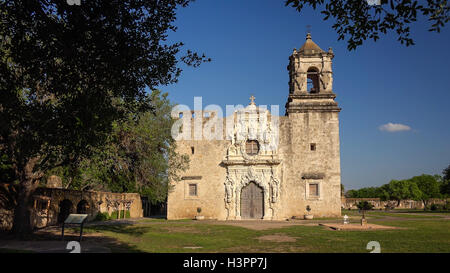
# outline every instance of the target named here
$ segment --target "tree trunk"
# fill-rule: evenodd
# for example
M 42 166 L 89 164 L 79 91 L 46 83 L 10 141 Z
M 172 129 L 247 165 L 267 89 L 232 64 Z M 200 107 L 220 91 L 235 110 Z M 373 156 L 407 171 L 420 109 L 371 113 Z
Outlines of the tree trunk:
M 32 195 L 38 184 L 31 181 L 26 181 L 21 184 L 18 196 L 17 205 L 14 211 L 14 215 L 13 226 L 12 231 L 16 237 L 22 238 L 27 235 L 32 233 L 31 217 L 32 209 Z
M 22 169 L 18 170 L 20 183 L 19 188 L 17 203 L 17 205 L 14 211 L 14 216 L 12 232 L 16 237 L 21 238 L 32 233 L 31 214 L 32 216 L 32 196 L 38 185 L 39 180 L 37 180 L 41 177 L 34 172 L 34 168 L 39 158 L 35 157 L 27 161 L 25 165 Z

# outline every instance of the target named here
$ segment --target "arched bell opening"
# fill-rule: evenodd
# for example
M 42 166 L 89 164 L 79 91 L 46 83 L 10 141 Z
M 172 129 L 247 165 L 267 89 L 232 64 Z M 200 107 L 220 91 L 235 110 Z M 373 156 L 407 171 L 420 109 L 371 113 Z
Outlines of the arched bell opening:
M 315 67 L 310 67 L 307 72 L 307 89 L 308 93 L 312 94 L 321 92 L 320 91 L 319 78 L 319 70 Z

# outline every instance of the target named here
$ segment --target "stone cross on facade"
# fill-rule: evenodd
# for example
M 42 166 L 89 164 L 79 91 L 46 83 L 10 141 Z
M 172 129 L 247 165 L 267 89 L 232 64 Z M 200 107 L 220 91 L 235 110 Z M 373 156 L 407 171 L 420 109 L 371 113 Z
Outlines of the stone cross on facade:
M 251 99 L 250 105 L 255 105 L 255 101 L 254 103 L 255 97 L 252 95 L 251 94 L 250 101 Z

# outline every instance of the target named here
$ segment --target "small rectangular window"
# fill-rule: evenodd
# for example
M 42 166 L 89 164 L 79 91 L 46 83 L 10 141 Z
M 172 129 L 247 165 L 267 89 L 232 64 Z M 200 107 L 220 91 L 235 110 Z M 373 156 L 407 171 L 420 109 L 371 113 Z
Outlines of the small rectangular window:
M 191 150 L 192 156 L 195 152 L 194 146 L 191 146 Z
M 318 197 L 319 195 L 319 185 L 317 184 L 309 184 L 309 196 L 312 197 Z
M 311 143 L 310 145 L 310 149 L 311 151 L 315 151 L 316 149 L 316 144 L 315 143 Z
M 192 196 L 197 196 L 197 184 L 189 184 L 189 195 Z

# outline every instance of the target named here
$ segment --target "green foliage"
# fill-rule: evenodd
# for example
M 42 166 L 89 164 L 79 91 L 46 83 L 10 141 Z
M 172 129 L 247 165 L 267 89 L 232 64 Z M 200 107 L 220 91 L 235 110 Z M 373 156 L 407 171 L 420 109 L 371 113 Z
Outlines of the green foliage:
M 425 210 L 428 210 L 436 212 L 442 212 L 449 211 L 450 209 L 450 204 L 448 201 L 444 204 L 433 204 L 426 206 Z
M 399 204 L 401 200 L 410 199 L 415 200 L 419 200 L 422 196 L 421 192 L 416 183 L 415 183 L 410 180 L 392 180 L 387 188 L 387 190 L 389 194 L 391 200 L 395 200 L 398 202 L 397 205 Z
M 447 181 L 442 182 L 440 186 L 440 191 L 442 195 L 446 197 L 450 197 L 450 180 L 445 180 Z
M 177 8 L 187 6 L 190 0 L 137 1 L 133 0 L 109 1 L 85 1 L 79 6 L 71 6 L 60 0 L 38 1 L 0 1 L 0 139 L 1 155 L 6 154 L 20 180 L 22 194 L 15 214 L 14 231 L 18 234 L 31 232 L 29 219 L 25 216 L 29 211 L 29 192 L 36 188 L 40 179 L 50 170 L 60 166 L 72 165 L 77 168 L 81 161 L 97 153 L 108 139 L 116 124 L 151 109 L 146 92 L 160 86 L 176 82 L 181 72 L 180 63 L 196 66 L 208 59 L 191 51 L 180 53 L 183 43 L 171 43 L 167 38 L 168 33 L 176 30 L 174 24 Z
M 114 211 L 109 215 L 109 219 L 111 220 L 118 219 L 119 212 L 118 211 Z
M 95 221 L 104 221 L 109 220 L 109 216 L 107 212 L 103 213 L 102 212 L 98 212 L 94 220 Z
M 147 97 L 153 110 L 137 115 L 129 115 L 125 121 L 118 123 L 114 123 L 113 132 L 108 138 L 101 149 L 97 149 L 90 158 L 82 161 L 80 165 L 81 175 L 79 179 L 88 184 L 115 192 L 138 192 L 154 203 L 166 200 L 169 189 L 169 180 L 176 181 L 180 180 L 178 172 L 187 168 L 189 160 L 188 155 L 180 155 L 175 152 L 176 144 L 171 135 L 171 129 L 174 122 L 171 116 L 172 105 L 167 98 L 167 93 L 161 94 L 159 90 L 155 90 Z
M 306 5 L 316 9 L 320 9 L 324 20 L 334 19 L 333 29 L 338 33 L 338 40 L 347 39 L 347 49 L 352 50 L 361 45 L 367 39 L 379 40 L 381 34 L 385 34 L 389 31 L 395 31 L 401 44 L 414 45 L 413 39 L 409 37 L 410 31 L 410 25 L 414 22 L 421 16 L 425 17 L 430 24 L 429 31 L 440 32 L 441 28 L 449 21 L 450 15 L 450 7 L 447 0 L 427 1 L 419 5 L 419 1 L 407 1 L 381 0 L 381 5 L 370 5 L 364 0 L 309 0 L 305 1 L 301 0 L 286 0 L 284 5 L 291 6 L 300 13 Z
M 419 200 L 420 198 L 423 202 L 426 207 L 427 203 L 430 198 L 437 198 L 441 197 L 440 190 L 440 186 L 435 176 L 424 174 L 420 176 L 416 176 L 410 179 L 410 181 L 417 185 L 420 191 Z
M 94 220 L 96 221 L 100 221 L 113 220 L 117 219 L 118 215 L 120 215 L 120 219 L 129 218 L 130 218 L 130 211 L 128 210 L 122 210 L 118 211 L 113 211 L 110 215 L 106 212 L 102 213 L 101 212 L 97 213 L 97 214 Z
M 356 206 L 358 206 L 356 207 L 362 211 L 371 210 L 373 207 L 373 205 L 367 201 L 361 201 L 359 202 L 358 202 Z
M 377 193 L 378 188 L 374 187 L 368 187 L 366 188 L 362 188 L 358 190 L 349 190 L 347 193 L 348 197 L 351 198 L 374 198 L 378 197 L 378 191 Z
M 358 190 L 348 190 L 345 197 L 352 198 L 379 198 L 384 201 L 387 200 L 393 200 L 397 201 L 397 206 L 399 205 L 400 201 L 408 199 L 413 200 L 422 200 L 426 207 L 426 204 L 430 198 L 441 198 L 448 191 L 450 187 L 447 181 L 439 182 L 441 176 L 433 175 L 427 175 L 423 174 L 423 175 L 404 180 L 392 180 L 389 184 L 385 184 L 380 187 L 374 187 L 362 188 Z
M 130 218 L 130 211 L 126 210 L 120 210 L 120 217 L 121 219 L 126 218 Z
M 446 181 L 450 181 L 450 165 L 445 169 L 444 169 L 442 173 L 443 173 L 443 180 Z
M 361 201 L 357 203 L 357 206 L 360 211 L 362 211 L 363 214 L 363 218 L 365 218 L 365 213 L 367 210 L 371 210 L 373 207 L 373 205 L 367 201 Z

